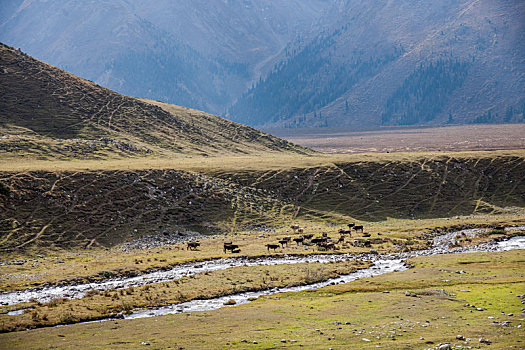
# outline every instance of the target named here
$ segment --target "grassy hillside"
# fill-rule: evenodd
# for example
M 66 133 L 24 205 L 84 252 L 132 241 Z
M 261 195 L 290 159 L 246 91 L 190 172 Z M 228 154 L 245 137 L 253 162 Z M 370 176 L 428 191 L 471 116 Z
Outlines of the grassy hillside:
M 459 215 L 516 213 L 525 207 L 525 166 L 523 150 L 502 152 L 464 153 L 447 155 L 429 154 L 363 155 L 357 156 L 266 158 L 262 157 L 194 159 L 186 162 L 171 161 L 88 163 L 49 163 L 47 170 L 13 170 L 0 172 L 0 182 L 3 186 L 0 195 L 0 244 L 2 248 L 17 248 L 54 244 L 58 246 L 77 246 L 112 245 L 146 234 L 172 233 L 176 230 L 192 230 L 205 233 L 218 232 L 230 233 L 257 227 L 279 227 L 295 220 L 316 223 L 344 223 L 358 220 L 372 222 L 390 218 L 409 219 L 447 217 Z
M 3 136 L 0 142 L 2 157 L 30 156 L 49 159 L 94 158 L 164 155 L 175 156 L 186 155 L 245 154 L 267 152 L 281 152 L 304 153 L 308 150 L 272 136 L 200 111 L 124 96 L 37 60 L 8 46 L 0 45 L 0 88 L 3 94 L 0 103 L 0 131 Z

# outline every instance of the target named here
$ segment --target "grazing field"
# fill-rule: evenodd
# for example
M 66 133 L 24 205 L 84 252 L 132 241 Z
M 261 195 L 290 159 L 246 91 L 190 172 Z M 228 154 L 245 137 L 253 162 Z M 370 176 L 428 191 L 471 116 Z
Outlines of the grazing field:
M 156 349 L 179 348 L 204 349 L 255 349 L 307 347 L 312 349 L 383 348 L 394 349 L 429 348 L 445 342 L 457 347 L 492 348 L 522 348 L 525 331 L 522 326 L 521 303 L 525 289 L 525 276 L 523 272 L 523 251 L 512 252 L 463 254 L 416 258 L 410 261 L 412 269 L 312 291 L 267 296 L 249 304 L 208 312 L 197 312 L 134 320 L 116 320 L 111 322 L 83 324 L 10 333 L 0 335 L 0 342 L 10 349 L 43 348 L 91 348 L 95 349 L 142 348 L 147 344 Z M 480 343 L 481 338 L 493 344 Z
M 504 150 L 447 152 L 433 150 L 384 153 L 332 154 L 155 158 L 151 156 L 122 159 L 40 160 L 33 157 L 5 156 L 0 171 L 0 288 L 1 292 L 104 281 L 164 270 L 189 262 L 200 263 L 227 257 L 259 258 L 332 254 L 388 254 L 428 249 L 435 235 L 473 228 L 488 228 L 487 234 L 458 239 L 453 245 L 468 246 L 501 238 L 504 226 L 525 226 L 525 150 L 497 146 Z M 411 269 L 313 291 L 264 296 L 252 303 L 208 312 L 196 312 L 135 320 L 113 320 L 100 323 L 74 324 L 150 308 L 271 288 L 309 284 L 371 266 L 371 261 L 348 260 L 329 264 L 309 263 L 269 266 L 243 266 L 186 276 L 181 279 L 99 292 L 93 290 L 80 299 L 59 298 L 46 303 L 33 300 L 0 308 L 0 348 L 142 348 L 147 344 L 157 349 L 172 348 L 313 348 L 430 348 L 446 342 L 457 346 L 488 347 L 478 339 L 489 339 L 492 348 L 522 348 L 523 337 L 521 299 L 515 296 L 525 294 L 522 251 L 499 253 L 462 254 L 413 258 L 408 263 Z M 334 246 L 282 242 L 285 237 L 296 238 L 308 234 L 318 239 L 325 232 Z M 365 227 L 338 241 L 349 223 Z M 232 242 L 241 250 L 235 253 L 223 251 L 224 242 Z M 188 249 L 188 241 L 200 242 L 194 250 Z M 302 234 L 291 228 L 292 223 L 301 226 Z M 278 245 L 275 250 L 268 249 L 267 244 Z
M 154 101 L 124 96 L 31 57 L 13 48 L 0 43 L 0 65 L 2 69 L 0 109 L 0 158 L 16 160 L 26 158 L 52 160 L 65 160 L 88 159 L 96 160 L 151 157 L 171 157 L 284 153 L 308 154 L 312 151 L 254 129 L 204 112 Z
M 495 125 L 464 125 L 440 127 L 409 127 L 389 128 L 374 130 L 326 129 L 290 129 L 268 130 L 274 134 L 287 140 L 318 151 L 331 154 L 344 153 L 392 152 L 467 151 L 521 149 L 525 148 L 525 124 L 497 124 Z

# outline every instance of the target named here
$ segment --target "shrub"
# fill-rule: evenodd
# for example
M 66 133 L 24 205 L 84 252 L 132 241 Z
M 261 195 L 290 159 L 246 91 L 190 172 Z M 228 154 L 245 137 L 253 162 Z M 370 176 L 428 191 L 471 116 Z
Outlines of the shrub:
M 8 187 L 2 183 L 0 181 L 0 195 L 5 195 L 5 196 L 9 195 L 10 191 Z

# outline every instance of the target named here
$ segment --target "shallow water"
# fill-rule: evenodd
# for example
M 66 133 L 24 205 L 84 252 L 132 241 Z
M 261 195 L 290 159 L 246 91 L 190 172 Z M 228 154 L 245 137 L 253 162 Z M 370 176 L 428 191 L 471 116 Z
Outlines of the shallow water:
M 374 266 L 351 274 L 338 277 L 327 281 L 299 287 L 291 287 L 255 292 L 243 293 L 207 300 L 194 300 L 186 303 L 153 310 L 142 310 L 127 316 L 127 318 L 147 317 L 162 314 L 193 311 L 213 310 L 224 306 L 224 302 L 230 299 L 236 300 L 237 304 L 246 303 L 251 298 L 269 294 L 319 288 L 334 283 L 344 283 L 357 279 L 405 269 L 403 261 L 410 257 L 452 253 L 471 252 L 500 251 L 518 249 L 525 249 L 525 237 L 514 237 L 507 241 L 486 243 L 473 247 L 448 248 L 450 244 L 462 231 L 468 235 L 478 233 L 483 231 L 474 229 L 478 231 L 467 230 L 450 233 L 435 238 L 433 247 L 426 250 L 403 253 L 394 253 L 382 255 L 362 254 L 315 255 L 298 257 L 294 256 L 274 257 L 252 259 L 244 258 L 230 258 L 211 261 L 180 265 L 166 271 L 159 271 L 129 278 L 110 279 L 106 281 L 75 285 L 36 288 L 0 295 L 0 305 L 11 305 L 35 299 L 41 302 L 47 302 L 53 299 L 62 297 L 73 298 L 81 298 L 88 290 L 104 290 L 124 288 L 174 280 L 201 272 L 222 270 L 239 266 L 256 266 L 290 264 L 313 262 L 326 263 L 351 259 L 366 259 L 374 262 Z
M 41 302 L 48 302 L 53 299 L 64 297 L 71 298 L 81 298 L 90 290 L 107 290 L 134 287 L 149 284 L 176 280 L 186 276 L 204 272 L 222 270 L 234 267 L 247 266 L 262 266 L 319 262 L 324 263 L 342 261 L 350 259 L 355 259 L 356 255 L 345 254 L 341 255 L 318 255 L 299 257 L 291 256 L 260 258 L 256 259 L 240 258 L 231 258 L 180 265 L 165 271 L 158 271 L 134 277 L 111 279 L 105 281 L 74 285 L 34 288 L 0 295 L 0 305 L 11 305 L 28 301 L 32 298 Z
M 402 271 L 408 269 L 404 264 L 404 260 L 410 257 L 425 255 L 445 254 L 441 247 L 434 247 L 424 251 L 418 252 L 424 254 L 419 254 L 416 252 L 412 252 L 401 254 L 391 254 L 379 257 L 374 261 L 374 265 L 368 269 L 358 270 L 357 272 L 330 279 L 326 281 L 302 286 L 278 288 L 264 291 L 242 293 L 205 300 L 194 300 L 184 303 L 153 309 L 137 311 L 125 316 L 126 319 L 143 318 L 178 313 L 198 311 L 209 311 L 228 306 L 223 304 L 231 299 L 237 302 L 233 306 L 248 303 L 250 299 L 265 295 L 288 292 L 295 292 L 321 288 L 333 284 L 345 283 L 359 279 L 375 276 L 396 271 Z M 469 248 L 459 248 L 454 250 L 454 252 L 472 252 L 503 251 L 519 249 L 525 249 L 525 236 L 519 236 L 500 242 L 492 242 Z M 373 261 L 375 257 L 371 257 Z
M 150 317 L 176 313 L 199 311 L 209 311 L 225 307 L 224 303 L 230 300 L 234 300 L 237 305 L 248 303 L 250 298 L 256 298 L 265 295 L 288 292 L 297 292 L 305 290 L 321 288 L 333 284 L 345 283 L 362 278 L 371 277 L 390 272 L 404 270 L 408 269 L 404 265 L 401 259 L 395 260 L 378 260 L 371 268 L 359 270 L 354 273 L 333 278 L 326 281 L 302 286 L 276 288 L 268 290 L 253 292 L 248 292 L 204 300 L 193 300 L 188 302 L 155 309 L 138 311 L 124 317 L 127 319 Z

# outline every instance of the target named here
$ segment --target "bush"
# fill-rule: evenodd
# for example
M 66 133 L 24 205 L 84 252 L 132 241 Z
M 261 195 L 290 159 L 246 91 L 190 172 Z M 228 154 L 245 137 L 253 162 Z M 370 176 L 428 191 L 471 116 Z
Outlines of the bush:
M 0 195 L 5 195 L 5 196 L 9 195 L 10 191 L 8 187 L 2 183 L 0 181 Z

